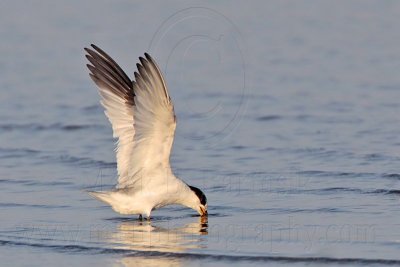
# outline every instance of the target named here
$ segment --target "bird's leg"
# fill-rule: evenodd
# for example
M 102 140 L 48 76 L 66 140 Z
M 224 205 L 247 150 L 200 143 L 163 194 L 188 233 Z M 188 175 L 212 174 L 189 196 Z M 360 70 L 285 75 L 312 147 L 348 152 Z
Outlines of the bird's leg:
M 142 221 L 143 219 L 141 213 L 139 216 L 139 220 Z

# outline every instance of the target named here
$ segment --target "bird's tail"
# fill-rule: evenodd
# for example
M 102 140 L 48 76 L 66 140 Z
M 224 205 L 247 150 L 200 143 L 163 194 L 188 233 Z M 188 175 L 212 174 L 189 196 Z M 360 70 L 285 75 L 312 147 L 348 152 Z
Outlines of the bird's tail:
M 113 199 L 112 194 L 111 196 L 112 191 L 87 191 L 88 194 L 97 199 L 110 205 L 112 205 L 112 201 Z

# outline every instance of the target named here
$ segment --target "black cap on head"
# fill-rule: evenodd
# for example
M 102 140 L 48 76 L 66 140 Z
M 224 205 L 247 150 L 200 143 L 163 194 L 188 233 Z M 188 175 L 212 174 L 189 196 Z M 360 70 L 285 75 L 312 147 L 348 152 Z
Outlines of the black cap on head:
M 192 191 L 196 194 L 200 201 L 200 202 L 202 205 L 206 205 L 207 203 L 207 199 L 204 193 L 198 188 L 191 186 L 189 186 Z

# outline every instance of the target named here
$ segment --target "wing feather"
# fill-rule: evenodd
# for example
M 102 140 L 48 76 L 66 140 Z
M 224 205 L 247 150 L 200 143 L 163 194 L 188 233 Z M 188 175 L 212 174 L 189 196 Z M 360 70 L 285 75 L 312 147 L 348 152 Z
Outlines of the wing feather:
M 112 125 L 114 137 L 118 139 L 116 152 L 119 178 L 117 188 L 135 187 L 140 181 L 141 185 L 145 179 L 156 172 L 170 171 L 169 159 L 173 142 L 176 125 L 176 121 L 172 102 L 169 96 L 165 81 L 155 61 L 146 52 L 144 58 L 140 56 L 137 70 L 134 74 L 135 80 L 131 81 L 118 64 L 107 54 L 93 44 L 92 49 L 84 48 L 87 53 L 86 57 L 90 63 L 87 66 L 90 72 L 90 76 L 98 87 L 101 98 L 101 103 L 105 109 L 105 113 Z

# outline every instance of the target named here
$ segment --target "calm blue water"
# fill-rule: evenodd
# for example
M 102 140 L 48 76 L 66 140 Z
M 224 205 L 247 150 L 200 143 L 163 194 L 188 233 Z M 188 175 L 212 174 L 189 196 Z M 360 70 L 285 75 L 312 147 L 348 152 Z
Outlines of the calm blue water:
M 400 264 L 400 30 L 400 1 L 264 1 L 247 3 L 243 1 L 212 3 L 153 2 L 149 4 L 126 1 L 7 1 L 0 2 L 0 253 L 3 264 L 18 266 L 185 266 L 256 266 L 268 264 L 301 266 L 340 265 L 352 266 Z M 140 222 L 130 216 L 121 216 L 86 194 L 85 189 L 110 189 L 116 182 L 116 166 L 111 128 L 99 104 L 99 96 L 86 71 L 83 48 L 94 42 L 112 55 L 131 76 L 138 58 L 147 50 L 157 59 L 165 75 L 178 117 L 178 127 L 171 161 L 175 172 L 186 181 L 203 189 L 209 199 L 209 221 L 201 221 L 193 211 L 175 206 L 155 211 L 151 222 Z

